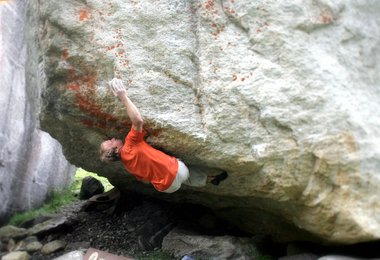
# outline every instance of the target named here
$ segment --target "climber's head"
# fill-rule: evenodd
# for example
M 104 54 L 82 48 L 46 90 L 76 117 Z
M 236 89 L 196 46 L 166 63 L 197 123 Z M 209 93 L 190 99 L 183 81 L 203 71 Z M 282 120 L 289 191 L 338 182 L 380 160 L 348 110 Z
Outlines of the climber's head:
M 99 151 L 100 159 L 100 160 L 104 162 L 108 162 L 119 161 L 120 159 L 120 151 L 123 145 L 123 144 L 122 140 L 112 138 L 101 143 Z

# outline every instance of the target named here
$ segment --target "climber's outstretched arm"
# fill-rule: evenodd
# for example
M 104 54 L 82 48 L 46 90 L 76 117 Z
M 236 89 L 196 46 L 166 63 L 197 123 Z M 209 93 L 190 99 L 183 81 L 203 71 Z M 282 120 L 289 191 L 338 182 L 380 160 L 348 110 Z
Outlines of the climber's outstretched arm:
M 109 82 L 109 86 L 114 95 L 123 103 L 127 110 L 128 117 L 129 117 L 132 123 L 132 126 L 136 131 L 141 132 L 143 128 L 143 120 L 141 115 L 138 109 L 128 97 L 126 88 L 123 83 L 120 79 L 115 78 Z

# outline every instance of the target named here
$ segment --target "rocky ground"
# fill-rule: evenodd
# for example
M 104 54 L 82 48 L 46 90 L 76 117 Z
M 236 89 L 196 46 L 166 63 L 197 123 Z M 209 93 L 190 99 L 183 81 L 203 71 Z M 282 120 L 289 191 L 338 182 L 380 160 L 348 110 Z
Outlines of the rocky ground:
M 43 243 L 58 239 L 65 241 L 67 245 L 65 250 L 57 252 L 48 257 L 54 258 L 72 250 L 85 249 L 91 247 L 114 254 L 134 258 L 137 256 L 149 255 L 158 248 L 145 248 L 140 242 L 142 234 L 137 230 L 147 222 L 149 217 L 156 211 L 162 209 L 157 209 L 157 206 L 149 202 L 142 202 L 141 207 L 124 211 L 114 212 L 111 214 L 105 211 L 94 209 L 86 212 L 82 210 L 86 202 L 80 201 L 66 207 L 62 210 L 62 214 L 72 219 L 75 224 L 71 227 L 60 231 L 43 238 Z M 32 255 L 32 259 L 46 259 L 46 256 L 39 253 Z
M 166 253 L 161 250 L 162 240 L 173 228 L 180 228 L 184 230 L 189 230 L 193 233 L 210 236 L 220 236 L 227 235 L 235 237 L 247 237 L 249 236 L 214 216 L 211 211 L 199 206 L 191 205 L 182 205 L 166 203 L 134 194 L 129 194 L 121 197 L 116 208 L 107 208 L 111 205 L 91 205 L 84 201 L 77 202 L 64 208 L 60 214 L 68 217 L 71 221 L 72 225 L 42 238 L 42 245 L 57 239 L 66 242 L 66 249 L 47 256 L 39 252 L 32 255 L 32 259 L 52 259 L 74 250 L 86 249 L 90 247 L 115 254 L 138 259 L 179 259 L 170 253 Z M 268 249 L 263 245 L 261 254 L 266 255 L 267 259 L 276 259 L 277 255 L 285 254 L 285 247 L 276 244 L 276 248 Z
M 85 200 L 76 202 L 62 209 L 58 216 L 66 219 L 65 224 L 57 226 L 48 232 L 38 234 L 38 239 L 43 246 L 52 241 L 61 241 L 65 244 L 60 250 L 47 254 L 39 250 L 33 253 L 29 252 L 32 260 L 43 260 L 54 259 L 72 251 L 79 250 L 85 252 L 90 247 L 117 255 L 141 260 L 156 259 L 181 259 L 186 255 L 196 259 L 257 259 L 264 260 L 279 259 L 283 260 L 312 259 L 380 259 L 380 255 L 377 250 L 379 243 L 373 243 L 348 247 L 325 247 L 308 244 L 282 244 L 273 242 L 269 237 L 245 234 L 217 217 L 210 210 L 200 206 L 185 204 L 171 204 L 131 193 L 122 195 L 116 199 L 102 201 L 103 197 L 96 203 Z M 25 223 L 24 227 L 30 229 L 46 219 L 36 219 L 30 223 Z M 350 256 L 352 258 L 340 258 L 332 255 Z M 7 247 L 4 242 L 3 248 Z

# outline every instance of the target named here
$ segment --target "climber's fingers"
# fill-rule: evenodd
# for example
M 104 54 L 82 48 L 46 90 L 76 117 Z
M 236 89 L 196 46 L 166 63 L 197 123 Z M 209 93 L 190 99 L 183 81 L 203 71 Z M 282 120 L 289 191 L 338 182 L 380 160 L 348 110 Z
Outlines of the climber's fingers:
M 117 95 L 122 92 L 126 92 L 126 87 L 124 85 L 122 80 L 115 78 L 108 82 L 110 90 L 112 91 L 115 96 L 119 96 Z

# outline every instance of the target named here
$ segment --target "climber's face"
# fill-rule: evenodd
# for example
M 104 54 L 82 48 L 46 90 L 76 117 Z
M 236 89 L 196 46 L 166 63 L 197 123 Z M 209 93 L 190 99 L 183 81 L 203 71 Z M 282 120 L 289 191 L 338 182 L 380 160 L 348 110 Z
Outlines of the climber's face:
M 100 159 L 105 162 L 117 161 L 120 160 L 120 151 L 123 145 L 123 142 L 119 139 L 112 138 L 101 143 L 100 148 L 99 155 L 100 153 Z
M 112 139 L 107 140 L 103 142 L 102 142 L 101 146 L 101 150 L 106 151 L 113 149 L 115 149 L 119 151 L 122 147 L 123 146 L 123 142 L 119 139 L 112 138 Z

